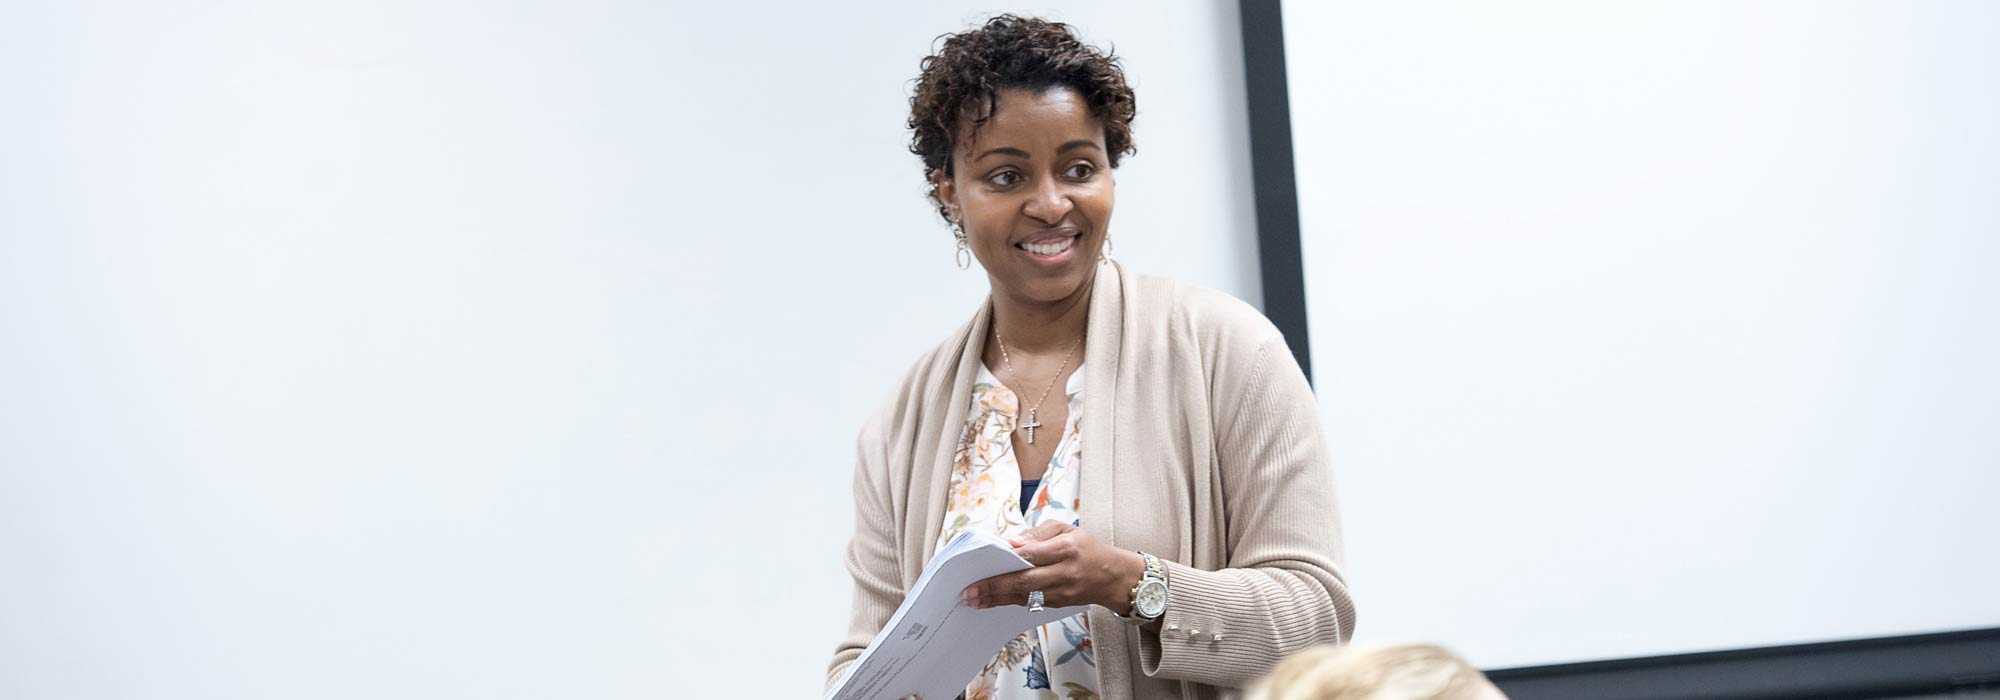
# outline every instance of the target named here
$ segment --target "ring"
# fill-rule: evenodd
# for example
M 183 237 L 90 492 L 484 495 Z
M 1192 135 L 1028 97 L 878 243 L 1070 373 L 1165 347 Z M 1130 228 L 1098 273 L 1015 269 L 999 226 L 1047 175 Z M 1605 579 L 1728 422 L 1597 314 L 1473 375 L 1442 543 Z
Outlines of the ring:
M 1027 602 L 1028 610 L 1032 612 L 1039 612 L 1044 610 L 1044 593 L 1038 590 L 1029 592 L 1027 598 Z

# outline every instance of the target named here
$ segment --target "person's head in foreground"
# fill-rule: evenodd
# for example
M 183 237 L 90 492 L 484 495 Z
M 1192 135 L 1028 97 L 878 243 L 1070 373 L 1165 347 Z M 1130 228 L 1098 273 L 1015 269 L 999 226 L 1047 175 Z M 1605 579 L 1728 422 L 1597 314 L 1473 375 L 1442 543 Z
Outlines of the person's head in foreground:
M 1476 668 L 1444 648 L 1426 644 L 1407 644 L 1388 646 L 1316 646 L 1287 658 L 1247 692 L 1245 700 L 1505 700 L 1506 696 Z

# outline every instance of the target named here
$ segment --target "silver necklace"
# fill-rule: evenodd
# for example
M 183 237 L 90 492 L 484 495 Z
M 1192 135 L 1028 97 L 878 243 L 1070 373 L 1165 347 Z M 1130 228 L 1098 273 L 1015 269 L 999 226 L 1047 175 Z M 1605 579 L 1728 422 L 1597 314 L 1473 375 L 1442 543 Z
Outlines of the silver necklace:
M 1080 345 L 1083 336 L 1080 334 L 1073 343 L 1057 373 L 1049 381 L 1034 406 L 1028 409 L 1028 420 L 1017 428 L 1026 430 L 1028 443 L 1032 445 L 1035 441 L 1035 430 L 1040 427 L 1037 417 L 1038 409 L 1045 401 L 1055 382 L 1060 379 Z M 1007 345 L 996 329 L 995 336 L 999 341 L 1004 363 L 1009 374 L 1018 378 L 1020 373 L 1012 365 L 1007 349 Z

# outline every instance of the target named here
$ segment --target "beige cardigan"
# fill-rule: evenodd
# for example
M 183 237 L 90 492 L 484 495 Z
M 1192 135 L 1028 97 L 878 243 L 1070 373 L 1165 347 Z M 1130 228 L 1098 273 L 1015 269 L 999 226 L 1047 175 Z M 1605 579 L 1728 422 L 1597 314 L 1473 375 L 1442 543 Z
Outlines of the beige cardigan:
M 1089 611 L 1097 664 L 1106 697 L 1212 697 L 1256 679 L 1284 656 L 1312 644 L 1349 640 L 1356 615 L 1341 568 L 1343 556 L 1334 488 L 1312 392 L 1280 333 L 1254 308 L 1220 292 L 1132 273 L 1115 264 L 1100 268 L 1090 301 L 1083 400 L 1084 459 L 1079 503 L 1082 529 L 1115 546 L 1157 554 L 1166 562 L 1171 600 L 1157 633 L 1126 625 L 1103 607 Z M 970 321 L 911 368 L 890 400 L 860 433 L 853 485 L 856 519 L 845 561 L 855 583 L 851 624 L 828 669 L 829 686 L 889 619 L 937 546 L 956 438 L 962 430 L 991 315 L 989 302 Z

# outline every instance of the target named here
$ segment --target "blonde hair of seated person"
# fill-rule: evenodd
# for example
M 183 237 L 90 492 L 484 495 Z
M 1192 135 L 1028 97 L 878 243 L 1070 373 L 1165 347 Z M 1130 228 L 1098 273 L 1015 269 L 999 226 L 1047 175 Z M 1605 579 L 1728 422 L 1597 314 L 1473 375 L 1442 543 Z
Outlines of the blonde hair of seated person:
M 1503 700 L 1507 697 L 1476 668 L 1444 648 L 1427 644 L 1403 644 L 1399 645 L 1313 646 L 1286 659 L 1250 688 L 1244 700 Z

